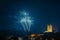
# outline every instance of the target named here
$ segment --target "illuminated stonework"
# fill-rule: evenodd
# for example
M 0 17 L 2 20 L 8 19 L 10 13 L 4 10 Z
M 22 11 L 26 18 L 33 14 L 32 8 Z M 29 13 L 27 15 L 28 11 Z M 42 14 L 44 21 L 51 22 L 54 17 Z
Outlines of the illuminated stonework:
M 52 32 L 52 25 L 50 24 L 51 25 L 47 25 L 47 30 L 44 32 Z

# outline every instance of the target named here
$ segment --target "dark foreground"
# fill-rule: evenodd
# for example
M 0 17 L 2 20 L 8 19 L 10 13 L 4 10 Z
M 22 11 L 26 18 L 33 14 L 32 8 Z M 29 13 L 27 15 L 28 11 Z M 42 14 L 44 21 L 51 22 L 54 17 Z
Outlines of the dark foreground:
M 43 34 L 32 34 L 19 36 L 12 35 L 6 36 L 7 35 L 4 36 L 0 35 L 0 40 L 60 40 L 60 33 L 45 33 Z

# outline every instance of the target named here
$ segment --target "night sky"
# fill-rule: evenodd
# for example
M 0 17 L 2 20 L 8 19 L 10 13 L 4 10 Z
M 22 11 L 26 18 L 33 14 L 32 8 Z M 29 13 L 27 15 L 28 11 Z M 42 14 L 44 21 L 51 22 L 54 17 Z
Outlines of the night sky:
M 19 11 L 24 10 L 30 13 L 30 14 L 33 18 L 34 19 L 34 23 L 32 27 L 31 25 L 31 30 L 29 31 L 37 33 L 39 32 L 40 33 L 45 31 L 47 26 L 47 24 L 52 24 L 53 26 L 57 26 L 58 30 L 59 33 L 60 31 L 60 5 L 59 1 L 55 0 L 24 0 L 14 1 L 10 1 L 12 0 L 8 1 L 4 0 L 5 1 L 0 1 L 0 31 L 5 30 L 5 31 L 9 30 L 14 31 L 23 31 L 23 29 L 21 25 L 18 21 L 20 13 L 19 15 Z

